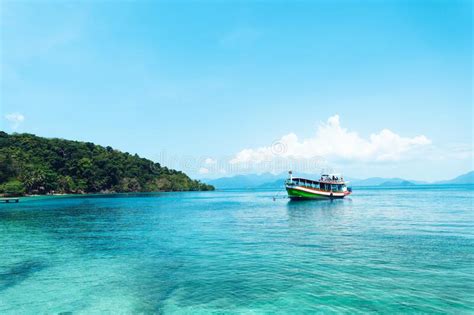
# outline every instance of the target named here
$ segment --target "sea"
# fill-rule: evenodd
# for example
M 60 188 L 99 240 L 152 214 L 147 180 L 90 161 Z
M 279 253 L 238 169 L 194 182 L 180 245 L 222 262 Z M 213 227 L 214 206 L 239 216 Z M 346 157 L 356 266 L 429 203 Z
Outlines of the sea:
M 22 198 L 19 203 L 0 204 L 0 314 L 95 314 L 324 314 L 409 313 L 474 314 L 474 186 L 433 186 L 404 187 L 355 187 L 352 195 L 342 200 L 290 201 L 281 190 L 239 190 L 227 191 L 32 197 Z

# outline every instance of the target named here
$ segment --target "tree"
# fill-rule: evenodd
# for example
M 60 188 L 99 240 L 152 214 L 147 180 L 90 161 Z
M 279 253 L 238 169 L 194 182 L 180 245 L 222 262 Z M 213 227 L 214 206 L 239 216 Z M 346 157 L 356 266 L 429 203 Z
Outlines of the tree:
M 25 192 L 25 188 L 22 182 L 21 182 L 17 180 L 13 180 L 0 185 L 0 193 L 1 193 L 7 196 L 20 196 L 24 194 Z
M 56 139 L 47 139 L 28 134 L 14 134 L 10 135 L 4 132 L 0 132 L 0 186 L 13 181 L 14 183 L 7 186 L 13 191 L 27 193 L 50 193 L 55 192 L 76 193 L 108 191 L 157 191 L 180 190 L 205 190 L 214 188 L 191 179 L 184 173 L 169 169 L 135 154 L 123 153 L 110 147 L 104 147 L 89 143 Z

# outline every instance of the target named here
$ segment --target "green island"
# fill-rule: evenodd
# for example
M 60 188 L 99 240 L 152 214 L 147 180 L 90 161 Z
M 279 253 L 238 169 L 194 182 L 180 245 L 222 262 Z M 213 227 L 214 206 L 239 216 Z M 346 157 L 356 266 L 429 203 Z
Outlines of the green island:
M 192 179 L 182 172 L 165 167 L 150 160 L 116 150 L 109 146 L 105 147 L 88 142 L 81 142 L 54 138 L 50 139 L 28 134 L 10 134 L 0 131 L 0 194 L 7 196 L 18 196 L 36 194 L 68 194 L 132 192 L 185 191 L 201 191 L 214 190 L 213 186 Z

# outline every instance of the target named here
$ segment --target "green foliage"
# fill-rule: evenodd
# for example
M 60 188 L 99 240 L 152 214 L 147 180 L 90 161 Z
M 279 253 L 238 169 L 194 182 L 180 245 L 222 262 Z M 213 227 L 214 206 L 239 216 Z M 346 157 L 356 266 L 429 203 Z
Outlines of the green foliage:
M 4 132 L 0 132 L 0 193 L 8 193 L 7 188 L 18 194 L 75 193 L 118 192 L 184 191 L 195 190 L 213 190 L 215 187 L 190 179 L 185 173 L 163 167 L 158 163 L 107 147 L 82 142 L 59 139 L 47 139 L 28 134 L 14 134 L 10 135 Z
M 11 181 L 10 181 L 0 185 L 0 193 L 1 193 L 7 196 L 20 196 L 24 194 L 25 192 L 25 188 L 22 182 L 21 182 L 17 180 L 13 180 Z

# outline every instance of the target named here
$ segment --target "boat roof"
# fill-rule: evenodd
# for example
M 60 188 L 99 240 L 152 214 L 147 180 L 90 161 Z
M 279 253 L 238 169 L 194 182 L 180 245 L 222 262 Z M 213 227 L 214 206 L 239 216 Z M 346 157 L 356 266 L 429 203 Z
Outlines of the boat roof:
M 325 179 L 321 180 L 322 179 L 317 180 L 313 180 L 304 178 L 297 177 L 293 177 L 292 180 L 294 181 L 298 180 L 299 181 L 303 181 L 315 183 L 322 183 L 339 184 L 345 184 L 345 181 L 343 180 L 329 180 Z

